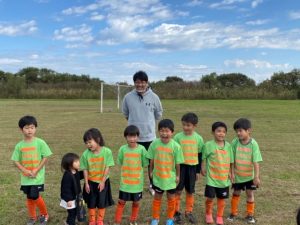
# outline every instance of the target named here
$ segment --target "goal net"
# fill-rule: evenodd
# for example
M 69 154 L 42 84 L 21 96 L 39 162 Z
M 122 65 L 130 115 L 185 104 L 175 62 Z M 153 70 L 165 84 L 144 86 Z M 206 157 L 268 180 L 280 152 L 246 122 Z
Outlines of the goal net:
M 123 97 L 129 92 L 134 89 L 134 86 L 119 84 L 111 84 L 101 83 L 100 98 L 100 111 L 101 113 L 106 112 L 120 112 L 121 110 Z

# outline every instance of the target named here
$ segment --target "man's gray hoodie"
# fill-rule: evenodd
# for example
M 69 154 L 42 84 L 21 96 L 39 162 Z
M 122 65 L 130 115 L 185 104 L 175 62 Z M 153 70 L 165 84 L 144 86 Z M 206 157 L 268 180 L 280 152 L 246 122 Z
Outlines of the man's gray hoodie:
M 156 120 L 159 120 L 162 116 L 163 109 L 159 97 L 149 88 L 143 95 L 139 94 L 135 89 L 125 95 L 122 105 L 122 111 L 125 116 L 128 120 L 128 125 L 134 125 L 138 127 L 140 132 L 139 142 L 148 142 L 153 141 L 156 137 Z

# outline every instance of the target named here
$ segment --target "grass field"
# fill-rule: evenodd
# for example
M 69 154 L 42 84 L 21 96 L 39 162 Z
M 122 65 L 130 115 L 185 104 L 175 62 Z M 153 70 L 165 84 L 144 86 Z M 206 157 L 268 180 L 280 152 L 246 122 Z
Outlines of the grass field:
M 256 216 L 259 224 L 268 225 L 284 225 L 295 224 L 296 211 L 300 204 L 300 101 L 266 101 L 244 100 L 236 101 L 227 100 L 185 101 L 173 100 L 171 101 L 163 101 L 164 111 L 164 118 L 174 119 L 175 125 L 175 133 L 181 130 L 180 118 L 185 112 L 192 111 L 198 114 L 200 121 L 197 131 L 207 140 L 211 139 L 210 129 L 212 123 L 218 120 L 226 122 L 229 128 L 228 137 L 229 142 L 234 136 L 232 125 L 235 120 L 240 117 L 249 117 L 253 123 L 253 136 L 259 143 L 264 161 L 261 165 L 261 175 L 262 185 L 255 194 L 256 200 Z M 85 148 L 82 138 L 84 131 L 92 127 L 98 127 L 102 132 L 107 146 L 111 148 L 115 157 L 120 146 L 125 143 L 122 134 L 127 123 L 121 113 L 113 112 L 99 113 L 99 101 L 93 100 L 0 100 L 0 119 L 1 123 L 0 138 L 0 156 L 1 160 L 0 169 L 0 224 L 23 225 L 27 219 L 27 213 L 25 205 L 25 195 L 19 191 L 19 174 L 10 159 L 14 146 L 22 137 L 17 125 L 19 118 L 26 114 L 32 114 L 38 118 L 38 128 L 37 135 L 47 141 L 54 153 L 47 163 L 45 191 L 43 195 L 46 201 L 51 219 L 49 224 L 56 225 L 62 224 L 67 212 L 59 207 L 60 193 L 60 182 L 62 174 L 60 170 L 60 161 L 63 154 L 70 151 L 81 154 Z M 195 207 L 194 212 L 200 224 L 204 224 L 204 199 L 203 195 L 204 183 L 202 178 L 196 185 Z M 139 224 L 147 224 L 151 216 L 151 197 L 145 190 L 139 219 Z M 119 165 L 111 169 L 111 176 L 113 196 L 117 202 L 119 177 Z M 115 207 L 107 209 L 106 218 L 107 224 L 113 224 Z M 124 214 L 123 225 L 127 223 L 131 208 L 128 203 Z M 244 194 L 240 206 L 240 215 L 244 217 L 245 205 Z M 226 202 L 225 217 L 229 212 L 229 201 Z M 235 224 L 245 224 L 244 220 L 238 220 Z M 166 206 L 164 202 L 162 210 L 164 216 Z M 160 221 L 165 221 L 163 215 Z M 184 206 L 184 201 L 182 201 L 182 209 Z

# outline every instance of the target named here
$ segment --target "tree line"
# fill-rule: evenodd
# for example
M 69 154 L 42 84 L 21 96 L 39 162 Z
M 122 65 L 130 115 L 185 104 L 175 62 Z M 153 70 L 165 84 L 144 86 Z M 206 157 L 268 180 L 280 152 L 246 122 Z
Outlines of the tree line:
M 169 76 L 164 80 L 156 82 L 151 82 L 151 86 L 162 99 L 300 99 L 300 69 L 294 69 L 289 72 L 280 72 L 274 73 L 271 77 L 258 84 L 246 75 L 241 73 L 230 73 L 222 74 L 212 73 L 204 75 L 197 81 L 186 81 L 178 76 Z M 99 92 L 102 80 L 98 78 L 93 78 L 86 74 L 78 75 L 66 73 L 61 73 L 45 68 L 26 67 L 15 73 L 4 72 L 0 70 L 0 98 L 92 98 L 99 99 Z M 111 90 L 105 94 L 110 98 L 115 98 L 116 94 Z M 126 82 L 120 82 L 120 84 L 126 84 Z

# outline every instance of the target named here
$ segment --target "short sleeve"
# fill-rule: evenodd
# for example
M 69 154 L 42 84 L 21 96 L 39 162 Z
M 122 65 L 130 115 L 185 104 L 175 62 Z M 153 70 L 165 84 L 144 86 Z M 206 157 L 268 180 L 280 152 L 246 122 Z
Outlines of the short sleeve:
M 204 145 L 204 141 L 202 137 L 200 135 L 199 137 L 198 140 L 199 138 L 198 143 L 198 153 L 201 153 L 203 150 Z
M 230 159 L 230 163 L 234 163 L 234 156 L 232 146 L 230 145 L 229 149 Z
M 184 158 L 182 150 L 179 144 L 176 143 L 175 154 L 175 164 L 180 164 L 184 162 Z
M 86 152 L 84 152 L 80 159 L 80 169 L 83 170 L 88 170 L 88 165 L 87 161 L 88 161 L 86 156 Z
M 253 145 L 253 162 L 261 162 L 262 160 L 262 158 L 259 146 L 258 146 L 257 142 L 254 142 Z
M 114 162 L 112 152 L 109 148 L 106 155 L 107 159 L 106 164 L 106 167 L 109 167 L 114 166 Z
M 154 159 L 154 146 L 153 142 L 152 142 L 149 147 L 148 150 L 146 157 L 149 159 Z
M 204 160 L 208 158 L 208 148 L 206 143 L 205 146 L 204 144 L 202 151 L 203 149 L 202 154 L 202 160 Z
M 123 152 L 122 148 L 123 150 L 122 146 L 119 150 L 118 154 L 117 163 L 120 165 L 124 164 L 123 163 Z
M 145 148 L 143 146 L 142 151 L 142 165 L 143 167 L 147 167 L 149 164 L 149 159 L 147 157 L 147 152 Z
M 12 155 L 11 158 L 11 160 L 19 162 L 20 160 L 21 162 L 21 158 L 20 149 L 18 145 L 16 145 Z
M 48 156 L 52 155 L 52 152 L 50 148 L 46 142 L 42 140 L 41 139 L 41 144 L 40 149 L 41 147 L 40 151 L 41 149 L 41 154 L 42 158 L 48 157 Z

